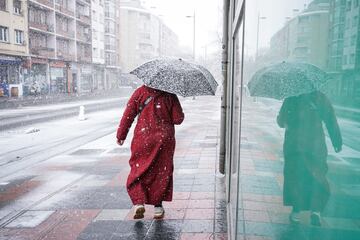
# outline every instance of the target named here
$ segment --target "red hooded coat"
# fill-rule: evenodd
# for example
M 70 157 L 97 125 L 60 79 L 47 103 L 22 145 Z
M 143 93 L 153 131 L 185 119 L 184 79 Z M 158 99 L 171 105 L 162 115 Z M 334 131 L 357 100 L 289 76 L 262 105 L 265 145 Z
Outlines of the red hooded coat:
M 131 146 L 131 157 L 129 161 L 131 170 L 127 180 L 127 190 L 133 204 L 150 204 L 155 205 L 161 203 L 161 201 L 171 201 L 173 190 L 173 158 L 175 147 L 175 129 L 174 124 L 181 124 L 184 119 L 184 115 L 179 101 L 176 95 L 150 88 L 145 86 L 140 86 L 132 95 L 127 105 L 121 120 L 117 133 L 117 140 L 125 140 L 129 130 L 136 116 L 138 117 Z

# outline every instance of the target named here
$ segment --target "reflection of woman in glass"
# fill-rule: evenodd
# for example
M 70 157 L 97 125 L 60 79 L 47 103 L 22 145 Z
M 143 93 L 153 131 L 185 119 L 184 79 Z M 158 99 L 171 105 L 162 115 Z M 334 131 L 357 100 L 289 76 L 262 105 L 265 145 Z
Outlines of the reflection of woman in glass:
M 284 188 L 283 197 L 284 205 L 294 207 L 290 216 L 291 223 L 299 223 L 299 218 L 298 213 L 303 210 L 311 210 L 311 215 L 310 220 L 313 225 L 321 225 L 320 213 L 324 208 L 328 200 L 330 193 L 329 185 L 326 176 L 328 167 L 326 162 L 327 156 L 327 150 L 322 122 L 324 122 L 328 131 L 333 146 L 336 152 L 341 151 L 342 145 L 342 139 L 339 127 L 332 107 L 329 101 L 323 93 L 317 91 L 311 93 L 293 97 L 286 98 L 284 101 L 278 116 L 277 121 L 279 126 L 286 129 L 283 149 L 285 162 L 284 171 Z

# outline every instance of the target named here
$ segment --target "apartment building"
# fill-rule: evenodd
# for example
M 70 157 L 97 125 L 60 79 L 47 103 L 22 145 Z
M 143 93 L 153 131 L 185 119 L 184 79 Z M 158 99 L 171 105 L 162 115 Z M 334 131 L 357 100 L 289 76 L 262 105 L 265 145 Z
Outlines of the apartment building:
M 42 93 L 65 93 L 90 91 L 92 88 L 92 65 L 91 8 L 91 4 L 90 0 L 28 0 L 29 28 L 29 45 L 31 60 L 30 76 L 27 79 L 27 86 L 36 85 Z
M 124 0 L 120 2 L 120 21 L 119 19 L 120 27 L 119 38 L 120 42 L 119 46 L 120 56 L 120 65 L 124 72 L 128 72 L 143 63 L 157 57 L 167 57 L 176 56 L 179 48 L 178 45 L 178 37 L 171 29 L 164 24 L 160 18 L 141 6 L 140 1 L 134 0 L 130 0 L 126 1 Z
M 0 27 L 0 96 L 21 95 L 22 93 L 22 88 L 23 76 L 26 70 L 27 58 L 29 51 L 29 46 L 26 40 L 28 36 L 27 6 L 26 1 L 14 0 L 0 0 L 0 20 L 1 18 Z
M 328 65 L 328 71 L 332 73 L 333 81 L 332 95 L 339 103 L 343 104 L 354 103 L 358 105 L 360 102 L 360 76 L 359 72 L 360 66 L 360 59 L 359 55 L 360 47 L 359 35 L 360 27 L 359 21 L 360 17 L 360 5 L 359 0 L 331 0 L 330 3 L 330 19 L 329 17 L 330 26 L 328 50 L 329 54 Z
M 286 22 L 286 24 L 271 38 L 270 45 L 270 52 L 273 60 L 283 61 L 284 60 L 291 60 L 311 63 L 323 69 L 326 68 L 328 57 L 328 48 L 327 43 L 329 28 L 329 0 L 316 0 L 311 2 L 307 8 L 296 16 Z
M 93 73 L 93 88 L 101 90 L 102 89 L 106 89 L 105 74 L 105 29 L 104 4 L 105 0 L 92 0 L 91 8 L 92 14 L 91 12 L 92 20 L 92 51 Z
M 119 13 L 118 9 L 119 5 L 118 0 L 105 0 L 104 13 L 105 11 L 105 66 L 106 64 L 105 73 L 105 83 L 108 88 L 113 88 L 119 86 L 119 76 L 121 71 L 119 63 L 119 58 L 118 45 L 119 39 L 118 29 Z

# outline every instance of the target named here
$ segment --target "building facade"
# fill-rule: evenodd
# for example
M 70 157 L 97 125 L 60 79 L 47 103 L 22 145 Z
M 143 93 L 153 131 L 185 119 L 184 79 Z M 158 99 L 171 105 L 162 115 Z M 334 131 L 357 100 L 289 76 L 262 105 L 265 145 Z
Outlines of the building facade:
M 18 96 L 23 94 L 22 84 L 24 80 L 24 75 L 27 71 L 26 66 L 28 62 L 27 58 L 29 53 L 29 43 L 27 42 L 28 36 L 28 24 L 27 5 L 26 1 L 14 0 L 0 0 L 0 20 L 1 18 L 0 27 L 0 96 Z
M 143 63 L 157 57 L 169 57 L 177 55 L 178 45 L 178 37 L 171 29 L 164 24 L 160 18 L 142 7 L 139 1 L 121 1 L 120 10 L 120 30 L 119 34 L 120 46 L 119 50 L 120 52 L 120 64 L 124 72 L 128 72 Z
M 29 0 L 29 44 L 31 60 L 30 74 L 28 75 L 26 84 L 31 89 L 34 85 L 39 93 L 65 93 L 90 91 L 92 84 L 91 61 L 92 63 L 91 18 L 91 2 L 88 0 L 54 0 Z
M 359 53 L 360 49 L 359 33 L 360 29 L 359 22 L 360 8 L 358 0 L 345 0 L 339 1 L 331 0 L 330 17 L 330 22 L 329 53 L 328 71 L 331 72 L 334 79 L 331 93 L 335 101 L 344 105 L 358 105 L 360 102 L 360 76 L 359 72 L 360 68 L 360 57 Z
M 319 0 L 311 2 L 307 8 L 296 16 L 287 21 L 285 25 L 273 36 L 270 42 L 271 47 L 270 51 L 272 56 L 273 57 L 280 61 L 289 60 L 308 62 L 313 64 L 323 69 L 326 68 L 328 58 L 327 55 L 328 51 L 327 42 L 329 30 L 329 0 Z
M 101 90 L 106 89 L 105 72 L 105 20 L 104 13 L 105 15 L 104 6 L 105 0 L 93 0 L 91 6 L 92 12 L 91 17 L 92 15 L 92 51 L 93 73 L 93 90 Z
M 118 27 L 117 27 L 119 16 L 118 8 L 118 4 L 119 4 L 117 0 L 105 0 L 105 4 L 104 8 L 105 14 L 105 39 L 105 66 L 106 64 L 105 73 L 105 83 L 108 88 L 116 88 L 119 84 L 119 78 L 121 71 L 119 66 L 118 45 Z

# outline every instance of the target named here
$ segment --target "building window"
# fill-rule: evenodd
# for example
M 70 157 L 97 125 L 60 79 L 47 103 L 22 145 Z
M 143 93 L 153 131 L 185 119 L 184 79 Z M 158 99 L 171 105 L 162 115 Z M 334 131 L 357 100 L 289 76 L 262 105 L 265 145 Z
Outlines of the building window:
M 24 42 L 24 35 L 23 31 L 17 30 L 15 30 L 15 43 L 18 44 L 23 44 Z
M 354 9 L 355 8 L 359 6 L 359 0 L 354 0 L 353 7 L 354 5 Z
M 351 54 L 350 57 L 350 64 L 354 64 L 355 62 L 355 54 Z
M 352 35 L 351 38 L 351 46 L 354 46 L 356 42 L 356 35 Z
M 347 65 L 347 55 L 343 55 L 343 65 Z
M 357 26 L 358 22 L 358 16 L 355 16 L 354 15 L 353 20 L 352 26 L 355 27 Z
M 21 14 L 21 1 L 17 0 L 15 0 L 13 1 L 13 5 L 14 13 L 17 14 Z
M 8 27 L 6 27 L 0 26 L 0 41 L 4 42 L 8 42 L 9 38 L 8 37 L 9 33 L 8 32 Z
M 92 18 L 95 22 L 96 20 L 97 22 L 96 13 L 93 9 L 92 14 Z
M 349 11 L 351 11 L 352 1 L 351 0 L 347 2 L 346 10 Z
M 6 0 L 0 0 L 0 10 L 5 11 L 6 11 Z
M 309 22 L 309 18 L 310 20 L 309 16 L 301 16 L 301 18 L 300 16 L 298 20 L 299 22 L 300 23 L 305 23 Z

